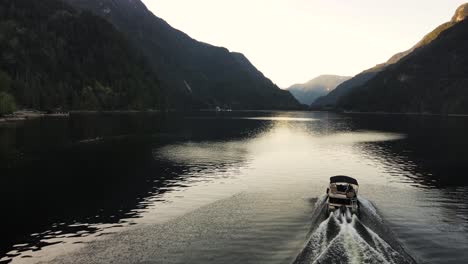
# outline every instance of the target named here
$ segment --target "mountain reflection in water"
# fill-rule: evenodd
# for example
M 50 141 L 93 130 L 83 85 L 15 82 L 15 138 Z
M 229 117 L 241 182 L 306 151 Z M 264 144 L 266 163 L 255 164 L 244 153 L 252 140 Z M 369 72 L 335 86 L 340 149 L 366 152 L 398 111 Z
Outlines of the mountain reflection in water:
M 85 263 L 124 262 L 125 258 L 142 262 L 187 263 L 231 262 L 256 263 L 290 262 L 294 260 L 308 239 L 314 206 L 311 201 L 323 196 L 330 175 L 347 174 L 360 179 L 361 194 L 376 205 L 403 248 L 419 262 L 456 263 L 467 259 L 468 235 L 467 179 L 462 176 L 468 165 L 468 142 L 465 138 L 468 124 L 461 118 L 342 115 L 327 113 L 289 112 L 234 112 L 217 114 L 206 113 L 188 116 L 149 114 L 104 114 L 72 115 L 69 119 L 47 118 L 0 126 L 1 198 L 7 212 L 1 221 L 0 261 L 29 262 L 45 261 Z

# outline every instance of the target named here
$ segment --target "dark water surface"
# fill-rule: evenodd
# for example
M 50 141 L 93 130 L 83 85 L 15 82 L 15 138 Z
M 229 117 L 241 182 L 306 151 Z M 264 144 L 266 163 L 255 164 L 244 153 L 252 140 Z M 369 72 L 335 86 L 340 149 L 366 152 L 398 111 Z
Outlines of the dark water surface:
M 0 124 L 0 196 L 1 202 L 0 235 L 0 263 L 288 263 L 468 263 L 468 118 L 458 117 L 374 116 L 303 112 L 233 112 L 219 114 L 207 113 L 188 116 L 149 114 L 91 114 L 73 115 L 69 118 L 43 118 L 20 123 Z M 348 215 L 327 215 L 323 213 L 323 198 L 330 175 L 345 174 L 358 178 L 364 213 L 358 218 Z

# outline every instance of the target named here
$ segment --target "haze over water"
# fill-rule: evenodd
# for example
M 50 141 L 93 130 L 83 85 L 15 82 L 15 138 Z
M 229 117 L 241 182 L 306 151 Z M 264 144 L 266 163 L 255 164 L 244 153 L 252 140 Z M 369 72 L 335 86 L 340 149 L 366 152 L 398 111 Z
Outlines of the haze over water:
M 145 114 L 73 115 L 68 119 L 45 119 L 0 126 L 1 199 L 6 206 L 1 222 L 0 260 L 4 262 L 23 263 L 51 262 L 56 263 L 100 263 L 104 262 L 175 263 L 269 263 L 314 262 L 317 235 L 325 226 L 334 227 L 338 238 L 343 237 L 343 243 L 329 243 L 340 255 L 326 250 L 320 251 L 325 260 L 355 263 L 376 253 L 367 247 L 383 245 L 380 262 L 395 263 L 395 254 L 422 263 L 462 263 L 468 261 L 468 208 L 467 181 L 462 173 L 468 166 L 467 126 L 464 118 L 344 115 L 308 112 L 235 112 L 222 114 L 207 113 L 186 117 Z M 352 176 L 358 179 L 367 219 L 361 219 L 364 228 L 355 220 L 348 222 L 338 217 L 322 217 L 319 209 L 330 176 L 339 174 Z M 367 239 L 360 230 L 365 230 L 373 239 Z

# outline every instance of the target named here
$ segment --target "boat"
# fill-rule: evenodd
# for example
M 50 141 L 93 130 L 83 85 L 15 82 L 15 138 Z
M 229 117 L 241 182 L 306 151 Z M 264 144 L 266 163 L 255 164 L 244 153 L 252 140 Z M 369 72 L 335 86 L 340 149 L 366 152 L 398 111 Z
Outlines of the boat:
M 222 108 L 218 106 L 216 106 L 215 111 L 218 112 L 232 112 L 232 109 L 229 107 L 226 108 Z
M 348 208 L 351 213 L 355 214 L 359 214 L 359 210 L 358 193 L 359 185 L 357 180 L 351 177 L 347 176 L 334 176 L 330 178 L 330 184 L 326 191 L 327 197 L 328 213 L 332 212 L 336 210 L 346 211 Z

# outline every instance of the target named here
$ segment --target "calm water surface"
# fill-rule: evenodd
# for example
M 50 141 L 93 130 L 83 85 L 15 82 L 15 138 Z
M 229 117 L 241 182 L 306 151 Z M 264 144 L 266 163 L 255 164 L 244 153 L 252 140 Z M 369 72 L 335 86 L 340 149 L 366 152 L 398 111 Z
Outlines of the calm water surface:
M 447 118 L 432 117 L 343 115 L 327 113 L 299 112 L 233 112 L 219 114 L 209 113 L 186 116 L 147 114 L 105 114 L 73 115 L 69 118 L 46 118 L 11 124 L 0 124 L 0 194 L 2 209 L 0 224 L 0 263 L 293 263 L 444 263 L 468 263 L 468 138 L 468 119 L 460 117 Z M 339 215 L 328 216 L 322 212 L 323 198 L 330 176 L 339 174 L 349 175 L 358 178 L 364 212 L 359 218 Z

